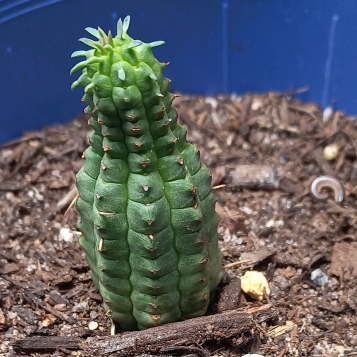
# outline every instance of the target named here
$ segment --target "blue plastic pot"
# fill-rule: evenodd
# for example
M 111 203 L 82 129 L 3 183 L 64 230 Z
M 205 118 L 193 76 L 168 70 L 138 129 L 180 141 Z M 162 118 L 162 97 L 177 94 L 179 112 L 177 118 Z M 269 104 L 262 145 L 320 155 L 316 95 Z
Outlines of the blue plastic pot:
M 68 122 L 83 110 L 80 88 L 71 93 L 70 84 L 77 76 L 69 77 L 69 70 L 77 62 L 70 58 L 70 54 L 83 46 L 76 40 L 86 34 L 83 28 L 101 26 L 104 30 L 113 29 L 118 18 L 130 14 L 132 18 L 130 32 L 133 37 L 146 41 L 165 40 L 167 44 L 154 52 L 161 61 L 172 61 L 166 73 L 173 81 L 173 89 L 183 93 L 205 94 L 257 92 L 272 90 L 286 90 L 307 86 L 310 90 L 302 96 L 302 100 L 315 101 L 323 106 L 332 105 L 351 114 L 357 113 L 357 4 L 355 0 L 234 0 L 226 1 L 204 0 L 189 0 L 173 1 L 155 0 L 131 1 L 107 0 L 0 0 L 0 81 L 1 115 L 0 143 L 20 136 L 23 131 L 39 129 L 46 125 Z

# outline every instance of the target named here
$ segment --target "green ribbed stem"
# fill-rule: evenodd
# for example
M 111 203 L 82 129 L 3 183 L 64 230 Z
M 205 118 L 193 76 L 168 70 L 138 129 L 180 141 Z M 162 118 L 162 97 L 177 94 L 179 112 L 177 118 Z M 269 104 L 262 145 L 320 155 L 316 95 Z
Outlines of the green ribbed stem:
M 116 37 L 92 28 L 85 29 L 98 40 L 80 39 L 93 49 L 86 51 L 76 51 L 72 56 L 85 56 L 85 60 L 77 64 L 70 73 L 82 69 L 82 74 L 72 87 L 81 86 L 85 88 L 83 100 L 88 105 L 85 111 L 91 116 L 89 123 L 93 129 L 89 137 L 90 145 L 83 155 L 84 165 L 77 175 L 77 187 L 80 196 L 76 204 L 80 215 L 79 228 L 82 233 L 80 240 L 95 283 L 102 295 L 106 311 L 122 329 L 142 329 L 203 315 L 207 309 L 211 294 L 217 286 L 221 278 L 221 254 L 218 248 L 217 226 L 219 218 L 215 210 L 215 197 L 211 190 L 211 177 L 208 169 L 200 163 L 199 151 L 193 145 L 186 142 L 186 130 L 177 123 L 177 111 L 170 105 L 176 96 L 168 91 L 170 81 L 163 76 L 164 64 L 157 61 L 152 53 L 152 48 L 164 43 L 159 41 L 148 44 L 133 39 L 127 35 L 130 18 L 126 17 L 123 22 L 119 19 Z

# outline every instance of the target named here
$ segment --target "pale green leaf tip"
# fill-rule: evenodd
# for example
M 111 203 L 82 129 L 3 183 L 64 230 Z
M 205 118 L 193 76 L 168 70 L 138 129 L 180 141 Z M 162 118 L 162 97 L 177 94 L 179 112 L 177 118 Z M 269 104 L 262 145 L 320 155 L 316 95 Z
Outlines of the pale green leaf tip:
M 130 15 L 129 15 L 127 16 L 126 16 L 123 22 L 123 33 L 127 33 L 130 23 Z
M 117 35 L 119 39 L 122 37 L 123 30 L 123 26 L 122 19 L 120 18 L 117 23 Z
M 71 58 L 81 57 L 82 56 L 86 56 L 87 52 L 86 51 L 82 51 L 78 50 L 80 51 L 75 51 L 71 54 Z
M 80 38 L 79 41 L 90 47 L 95 48 L 96 48 L 94 44 L 94 41 L 90 39 L 86 38 Z
M 106 52 L 104 47 L 101 43 L 97 42 L 94 42 L 93 45 L 103 54 L 107 53 Z
M 105 38 L 107 38 L 107 36 L 103 29 L 102 30 L 99 26 L 98 28 L 98 32 L 100 36 L 100 37 L 104 39 Z
M 111 31 L 109 29 L 108 34 L 108 43 L 111 45 L 113 45 L 113 36 Z
M 135 40 L 131 42 L 128 47 L 129 49 L 132 48 L 140 46 L 142 43 L 143 42 L 139 40 Z
M 90 92 L 95 88 L 95 84 L 93 83 L 91 83 L 87 85 L 84 89 L 85 93 L 89 93 Z
M 148 44 L 151 48 L 157 47 L 165 44 L 165 41 L 154 41 L 156 42 L 152 42 Z
M 95 41 L 93 40 L 88 38 L 82 37 L 83 38 L 79 38 L 78 41 L 83 42 L 89 42 L 93 43 Z
M 77 70 L 74 66 L 70 71 L 70 75 L 71 75 L 76 72 L 79 68 Z
M 71 90 L 73 90 L 77 87 L 79 86 L 79 82 L 78 81 L 74 81 L 71 86 Z
M 95 56 L 90 58 L 85 61 L 85 65 L 93 64 L 96 63 L 100 63 L 104 61 L 105 61 L 106 57 L 106 56 Z
M 98 30 L 94 28 L 90 27 L 86 27 L 85 30 L 93 36 L 97 38 L 98 39 L 100 39 L 100 36 Z
M 78 70 L 87 65 L 87 61 L 83 61 L 78 63 L 70 70 L 70 74 L 72 74 L 76 72 Z

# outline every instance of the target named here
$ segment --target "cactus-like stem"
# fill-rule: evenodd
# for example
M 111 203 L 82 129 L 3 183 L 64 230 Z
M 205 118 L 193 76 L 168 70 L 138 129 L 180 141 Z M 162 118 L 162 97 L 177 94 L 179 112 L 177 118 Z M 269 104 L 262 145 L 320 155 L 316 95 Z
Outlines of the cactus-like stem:
M 77 185 L 80 197 L 77 201 L 77 207 L 80 214 L 79 228 L 82 233 L 80 240 L 95 283 L 100 290 L 106 311 L 122 329 L 141 329 L 202 315 L 206 312 L 210 296 L 221 279 L 221 254 L 218 248 L 217 226 L 219 218 L 215 210 L 215 197 L 211 190 L 211 177 L 207 168 L 201 164 L 198 149 L 186 142 L 186 130 L 177 123 L 177 112 L 171 105 L 175 95 L 167 91 L 170 81 L 162 75 L 166 64 L 156 61 L 151 49 L 164 43 L 160 40 L 147 44 L 133 39 L 127 35 L 130 19 L 126 17 L 123 22 L 119 19 L 116 36 L 91 28 L 85 29 L 98 40 L 80 39 L 93 49 L 86 51 L 76 51 L 72 57 L 85 56 L 85 60 L 75 65 L 71 72 L 82 69 L 82 74 L 72 87 L 83 86 L 85 93 L 83 100 L 88 105 L 85 110 L 91 117 L 88 123 L 94 128 L 89 137 L 90 146 L 84 153 L 84 165 L 77 175 Z

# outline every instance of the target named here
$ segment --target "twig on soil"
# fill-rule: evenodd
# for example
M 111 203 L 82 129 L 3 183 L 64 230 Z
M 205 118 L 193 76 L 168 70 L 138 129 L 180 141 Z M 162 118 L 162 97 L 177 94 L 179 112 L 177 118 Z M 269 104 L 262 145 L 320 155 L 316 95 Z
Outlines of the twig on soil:
M 306 87 L 296 88 L 298 89 L 293 89 L 280 93 L 284 96 L 292 96 L 294 95 L 303 93 L 309 91 L 309 87 L 305 86 Z
M 36 139 L 44 139 L 44 134 L 41 132 L 31 132 L 30 133 L 26 133 L 23 137 L 10 141 L 1 145 L 0 147 L 2 148 L 6 148 L 23 142 Z
M 251 259 L 247 259 L 245 260 L 237 261 L 230 263 L 227 264 L 222 267 L 225 269 L 226 269 L 239 265 L 251 262 Z
M 233 221 L 237 221 L 237 217 L 234 216 L 234 212 L 231 212 L 227 206 L 224 206 L 223 208 L 224 210 L 227 214 L 229 218 Z
M 24 190 L 25 186 L 23 185 L 14 185 L 9 183 L 3 182 L 4 183 L 0 183 L 0 191 L 19 191 Z
M 51 212 L 49 214 L 46 218 L 48 220 L 54 217 L 57 213 L 61 212 L 64 208 L 68 208 L 64 214 L 65 216 L 69 210 L 73 206 L 75 202 L 78 197 L 78 192 L 76 187 L 73 187 L 57 204 L 54 210 Z
M 48 312 L 64 321 L 65 321 L 70 324 L 74 324 L 74 320 L 63 313 L 49 306 L 43 301 L 19 283 L 16 281 L 4 275 L 1 275 L 1 278 L 20 288 L 24 290 L 25 295 L 31 299 L 35 304 L 37 304 L 43 309 Z
M 279 354 L 278 357 L 283 357 L 287 351 L 288 349 L 286 342 L 283 349 Z
M 334 212 L 348 215 L 350 214 L 355 215 L 357 214 L 357 210 L 355 208 L 351 207 L 348 208 L 342 207 L 333 200 L 329 199 L 327 201 L 330 207 Z
M 294 106 L 290 104 L 288 107 L 288 109 L 302 113 L 306 114 L 313 118 L 316 121 L 318 121 L 317 117 L 312 113 L 308 110 L 304 109 L 306 108 Z
M 186 115 L 188 116 L 182 117 L 181 116 L 181 120 L 187 123 L 187 121 L 191 124 L 197 128 L 199 128 L 201 132 L 204 132 L 210 134 L 220 141 L 221 143 L 225 144 L 225 141 L 217 134 L 212 130 L 204 127 L 200 125 L 196 122 L 191 119 L 190 116 Z
M 250 132 L 250 128 L 248 124 L 247 125 L 247 120 L 249 115 L 249 111 L 251 106 L 252 98 L 251 96 L 244 96 L 241 103 L 241 111 L 239 119 L 240 132 L 243 137 L 247 138 Z
M 49 158 L 50 159 L 56 159 L 60 158 L 60 157 L 72 152 L 78 150 L 78 145 L 76 144 L 70 147 L 66 148 L 66 149 L 59 152 L 56 152 L 52 154 Z
M 25 295 L 29 297 L 35 304 L 37 304 L 46 311 L 66 322 L 70 324 L 74 324 L 74 320 L 63 313 L 53 308 L 49 307 L 46 303 L 41 300 L 28 290 L 26 289 L 24 289 L 24 291 Z
M 76 187 L 70 191 L 68 195 L 71 194 L 73 196 L 74 192 L 75 194 L 75 195 L 73 199 L 69 205 L 64 213 L 64 216 L 66 216 L 70 209 L 74 206 L 76 202 L 79 197 L 79 195 Z
M 211 188 L 214 190 L 218 189 L 223 188 L 227 185 L 225 184 L 222 184 L 214 186 Z
M 247 310 L 248 313 L 253 314 L 253 317 L 255 321 L 259 324 L 265 321 L 267 321 L 275 319 L 278 315 L 278 310 L 273 306 L 269 303 L 261 306 L 256 306 L 251 308 Z M 256 325 L 259 330 L 260 326 Z
M 271 304 L 266 304 L 264 305 L 259 306 L 255 306 L 253 307 L 248 309 L 247 312 L 250 314 L 256 314 L 257 312 L 264 311 L 271 308 L 272 307 Z

